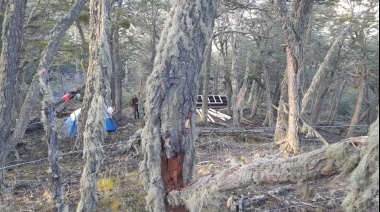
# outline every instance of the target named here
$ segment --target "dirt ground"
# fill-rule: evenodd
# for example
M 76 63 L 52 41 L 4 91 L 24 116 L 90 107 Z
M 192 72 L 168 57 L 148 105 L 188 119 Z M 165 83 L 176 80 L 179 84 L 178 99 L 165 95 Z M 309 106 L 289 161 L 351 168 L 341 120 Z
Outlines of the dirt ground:
M 228 192 L 221 198 L 218 211 L 236 211 L 240 201 L 245 200 L 244 211 L 344 211 L 340 205 L 348 191 L 346 179 L 319 178 L 298 184 L 284 185 L 253 185 Z M 27 134 L 23 142 L 11 156 L 9 165 L 22 164 L 8 169 L 6 179 L 11 185 L 6 193 L 0 196 L 0 212 L 28 211 L 45 212 L 54 211 L 53 190 L 51 184 L 49 164 L 47 160 L 47 145 L 43 130 Z M 99 195 L 97 211 L 102 212 L 115 211 L 140 212 L 144 211 L 145 195 L 143 188 L 139 181 L 138 169 L 142 156 L 138 146 L 131 151 L 125 154 L 112 157 L 104 156 L 98 180 Z M 263 141 L 254 137 L 244 138 L 224 135 L 220 136 L 212 135 L 200 135 L 196 141 L 197 161 L 196 178 L 208 174 L 217 173 L 226 168 L 238 165 L 248 164 L 257 158 L 274 157 L 280 152 L 274 143 Z M 62 139 L 60 145 L 62 156 L 60 162 L 62 177 L 64 200 L 68 207 L 69 211 L 75 211 L 80 197 L 79 185 L 83 163 L 81 153 L 74 149 L 73 140 Z M 125 118 L 120 123 L 123 129 L 109 133 L 102 150 L 105 154 L 118 148 L 117 144 L 122 145 L 141 126 L 139 121 L 132 119 L 132 110 L 128 107 L 124 112 Z M 322 142 L 312 140 L 303 140 L 302 145 L 302 151 L 307 152 L 320 147 Z M 334 141 L 339 140 L 339 135 L 331 133 L 326 133 L 327 138 Z M 41 161 L 29 164 L 24 163 L 37 160 Z M 205 127 L 221 127 L 216 125 L 210 125 Z

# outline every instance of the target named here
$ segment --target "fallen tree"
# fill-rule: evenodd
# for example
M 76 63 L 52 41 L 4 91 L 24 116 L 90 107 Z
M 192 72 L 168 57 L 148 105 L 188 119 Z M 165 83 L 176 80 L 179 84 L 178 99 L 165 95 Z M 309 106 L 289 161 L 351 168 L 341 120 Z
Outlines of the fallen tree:
M 334 176 L 340 174 L 345 175 L 352 172 L 356 167 L 361 159 L 360 149 L 366 145 L 359 145 L 367 142 L 368 137 L 359 137 L 344 140 L 339 143 L 324 147 L 309 153 L 285 159 L 278 158 L 274 159 L 266 158 L 257 159 L 251 164 L 244 166 L 238 166 L 225 170 L 218 174 L 213 174 L 202 177 L 193 183 L 178 191 L 172 191 L 168 196 L 169 203 L 173 206 L 185 205 L 189 211 L 201 211 L 204 206 L 218 208 L 219 201 L 224 192 L 254 184 L 277 184 L 284 183 L 293 184 L 303 180 Z

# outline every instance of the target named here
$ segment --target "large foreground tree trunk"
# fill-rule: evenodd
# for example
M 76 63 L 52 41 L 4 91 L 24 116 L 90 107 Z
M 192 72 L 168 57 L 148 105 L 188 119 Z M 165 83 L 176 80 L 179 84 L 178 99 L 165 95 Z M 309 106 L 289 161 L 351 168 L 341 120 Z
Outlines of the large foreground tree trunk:
M 106 134 L 106 128 L 105 123 L 107 106 L 111 105 L 110 92 L 110 77 L 112 69 L 110 51 L 108 40 L 111 25 L 110 18 L 110 2 L 101 0 L 90 0 L 90 27 L 91 31 L 90 38 L 89 65 L 87 75 L 86 88 L 82 108 L 81 115 L 84 122 L 83 141 L 84 146 L 83 153 L 85 164 L 80 183 L 81 198 L 77 208 L 77 212 L 90 212 L 95 211 L 97 200 L 97 185 L 98 173 L 101 161 L 101 145 L 104 141 Z
M 377 121 L 372 125 L 369 134 L 369 143 L 368 147 L 363 151 L 364 155 L 362 159 L 357 167 L 352 173 L 350 181 L 351 181 L 351 192 L 347 196 L 343 203 L 343 205 L 347 211 L 351 212 L 360 211 L 377 211 L 379 208 L 379 116 Z
M 161 212 L 166 211 L 185 211 L 181 205 L 176 208 L 172 208 L 167 204 L 166 195 L 170 191 L 179 189 L 190 183 L 194 169 L 195 152 L 193 142 L 195 135 L 195 107 L 197 91 L 197 79 L 202 65 L 204 49 L 212 35 L 212 25 L 218 1 L 212 0 L 178 0 L 174 4 L 167 21 L 157 48 L 157 55 L 155 60 L 153 72 L 150 76 L 146 88 L 146 100 L 145 104 L 146 122 L 142 136 L 142 145 L 144 157 L 140 167 L 141 179 L 143 184 L 147 190 L 146 205 L 147 211 Z

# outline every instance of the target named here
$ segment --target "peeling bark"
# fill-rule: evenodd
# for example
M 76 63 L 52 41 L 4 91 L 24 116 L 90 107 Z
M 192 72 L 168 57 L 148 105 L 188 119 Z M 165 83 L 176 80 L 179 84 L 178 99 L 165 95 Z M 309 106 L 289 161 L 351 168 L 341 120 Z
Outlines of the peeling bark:
M 307 36 L 307 31 L 309 24 L 311 14 L 312 16 L 314 0 L 294 0 L 292 3 L 292 10 L 290 15 L 288 13 L 285 1 L 281 0 L 272 1 L 272 2 L 281 21 L 284 32 L 284 36 L 286 45 L 287 63 L 286 73 L 288 82 L 288 103 L 289 107 L 287 132 L 286 141 L 282 146 L 288 153 L 295 154 L 299 154 L 299 131 L 298 129 L 299 115 L 298 83 L 299 74 L 300 74 L 304 66 L 304 47 Z

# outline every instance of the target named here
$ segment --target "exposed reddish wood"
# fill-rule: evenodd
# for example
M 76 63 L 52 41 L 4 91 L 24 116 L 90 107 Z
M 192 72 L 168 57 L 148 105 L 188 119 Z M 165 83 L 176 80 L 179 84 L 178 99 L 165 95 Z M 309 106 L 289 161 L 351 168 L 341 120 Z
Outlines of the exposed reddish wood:
M 176 190 L 181 188 L 183 184 L 182 181 L 182 174 L 183 156 L 176 156 L 170 159 L 167 159 L 164 155 L 161 160 L 162 173 L 162 177 L 165 185 L 166 192 L 168 193 L 173 190 Z

